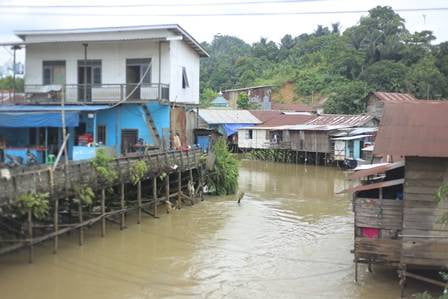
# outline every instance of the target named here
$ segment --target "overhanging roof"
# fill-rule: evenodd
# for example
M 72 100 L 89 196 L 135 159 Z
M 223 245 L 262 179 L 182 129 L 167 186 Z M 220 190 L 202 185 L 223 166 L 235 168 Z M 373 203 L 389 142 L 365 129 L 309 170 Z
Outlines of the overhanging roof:
M 60 112 L 62 108 L 60 105 L 0 105 L 0 112 L 40 112 L 45 111 Z M 84 111 L 91 112 L 108 109 L 112 107 L 108 105 L 64 105 L 64 111 Z
M 353 179 L 358 179 L 367 176 L 377 174 L 381 174 L 386 172 L 390 170 L 396 169 L 402 167 L 404 167 L 405 163 L 404 160 L 393 163 L 382 163 L 377 165 L 373 164 L 373 166 L 367 169 L 362 169 L 364 170 L 357 171 L 348 178 Z
M 54 37 L 54 41 L 45 41 L 48 42 L 57 42 L 57 35 L 64 35 L 88 34 L 97 33 L 108 33 L 131 32 L 138 32 L 156 30 L 166 30 L 181 36 L 186 43 L 198 53 L 200 57 L 209 57 L 209 55 L 203 47 L 186 31 L 178 24 L 164 24 L 160 25 L 148 25 L 136 26 L 114 27 L 86 28 L 64 29 L 36 30 L 15 31 L 15 34 L 24 41 L 26 45 L 26 36 L 50 35 Z M 164 37 L 169 41 L 169 35 Z M 128 39 L 142 39 L 137 37 L 136 37 Z M 116 40 L 122 40 L 121 38 Z
M 404 179 L 399 179 L 395 180 L 385 181 L 382 182 L 370 184 L 354 186 L 343 190 L 339 192 L 336 193 L 338 194 L 345 193 L 349 193 L 363 191 L 371 190 L 388 187 L 404 184 Z
M 332 140 L 340 140 L 344 141 L 353 140 L 359 139 L 372 136 L 373 135 L 358 135 L 356 136 L 350 136 L 342 137 L 332 138 Z

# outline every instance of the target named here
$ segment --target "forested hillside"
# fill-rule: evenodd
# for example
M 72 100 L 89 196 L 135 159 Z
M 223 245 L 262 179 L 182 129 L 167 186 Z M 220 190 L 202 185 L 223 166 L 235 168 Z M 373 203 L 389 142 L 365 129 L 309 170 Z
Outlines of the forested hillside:
M 327 113 L 361 113 L 364 106 L 363 100 L 368 92 L 374 90 L 401 92 L 409 92 L 420 98 L 429 99 L 448 98 L 448 42 L 432 45 L 435 37 L 431 31 L 410 32 L 406 29 L 404 20 L 389 7 L 377 7 L 369 10 L 369 15 L 361 18 L 358 24 L 341 32 L 339 24 L 333 24 L 330 28 L 319 25 L 313 33 L 296 36 L 285 35 L 279 44 L 263 38 L 251 45 L 236 37 L 216 35 L 212 43 L 202 43 L 211 56 L 201 62 L 201 100 L 206 105 L 207 101 L 217 90 L 263 84 L 272 84 L 280 87 L 287 82 L 293 83 L 296 96 L 293 100 L 308 103 L 313 99 L 328 98 L 324 107 Z

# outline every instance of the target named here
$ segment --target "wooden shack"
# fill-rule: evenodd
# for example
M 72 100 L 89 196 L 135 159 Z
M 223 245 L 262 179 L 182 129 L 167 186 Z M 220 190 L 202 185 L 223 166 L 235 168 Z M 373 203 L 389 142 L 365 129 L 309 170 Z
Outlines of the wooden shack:
M 383 115 L 384 111 L 384 107 L 385 103 L 406 103 L 418 101 L 413 95 L 405 93 L 385 92 L 372 92 L 367 96 L 366 103 L 366 110 L 367 114 L 371 115 L 376 118 L 381 119 Z
M 448 102 L 423 101 L 407 103 L 386 103 L 383 117 L 376 141 L 374 154 L 402 157 L 404 165 L 403 173 L 395 172 L 393 176 L 387 172 L 394 170 L 397 163 L 384 165 L 361 171 L 351 178 L 368 177 L 367 184 L 348 189 L 354 193 L 355 231 L 355 263 L 364 262 L 369 264 L 386 263 L 399 269 L 401 286 L 404 286 L 407 276 L 446 287 L 447 283 L 417 274 L 414 269 L 446 270 L 448 266 L 448 225 L 442 223 L 442 216 L 448 213 L 448 201 L 439 201 L 435 195 L 441 185 L 448 184 L 448 136 L 446 132 L 448 125 Z M 386 174 L 378 176 L 381 172 Z

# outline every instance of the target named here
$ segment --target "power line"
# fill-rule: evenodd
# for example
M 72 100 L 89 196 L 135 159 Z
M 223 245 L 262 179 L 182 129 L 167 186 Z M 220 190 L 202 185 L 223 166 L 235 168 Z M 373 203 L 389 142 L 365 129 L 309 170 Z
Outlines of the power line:
M 369 10 L 340 10 L 338 11 L 299 11 L 277 12 L 246 12 L 224 13 L 132 13 L 121 14 L 115 13 L 104 14 L 98 13 L 68 13 L 46 12 L 0 12 L 0 14 L 15 15 L 26 15 L 53 16 L 76 16 L 115 17 L 186 17 L 208 17 L 231 16 L 277 16 L 300 15 L 316 15 L 339 14 L 352 14 L 367 13 Z M 397 12 L 410 12 L 433 11 L 447 11 L 448 7 L 434 7 L 430 8 L 415 8 L 393 9 Z
M 43 9 L 60 8 L 126 8 L 149 7 L 187 7 L 210 6 L 224 6 L 243 5 L 266 4 L 296 3 L 307 2 L 311 2 L 326 1 L 324 0 L 266 0 L 264 1 L 250 1 L 228 2 L 217 2 L 185 3 L 160 3 L 126 4 L 96 4 L 92 5 L 88 4 L 84 5 L 78 4 L 80 5 L 16 5 L 0 4 L 0 7 L 11 8 Z

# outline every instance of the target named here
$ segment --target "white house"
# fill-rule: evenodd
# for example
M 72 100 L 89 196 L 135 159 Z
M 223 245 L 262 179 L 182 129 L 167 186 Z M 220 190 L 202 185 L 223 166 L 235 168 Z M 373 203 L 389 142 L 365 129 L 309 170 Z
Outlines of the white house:
M 19 44 L 26 47 L 25 91 L 28 99 L 38 102 L 50 102 L 65 97 L 67 103 L 86 102 L 104 102 L 158 100 L 187 104 L 199 104 L 199 78 L 200 58 L 209 55 L 194 38 L 178 25 L 153 25 L 151 26 L 140 26 L 109 28 L 75 29 L 24 31 L 15 32 L 17 36 L 24 41 Z

